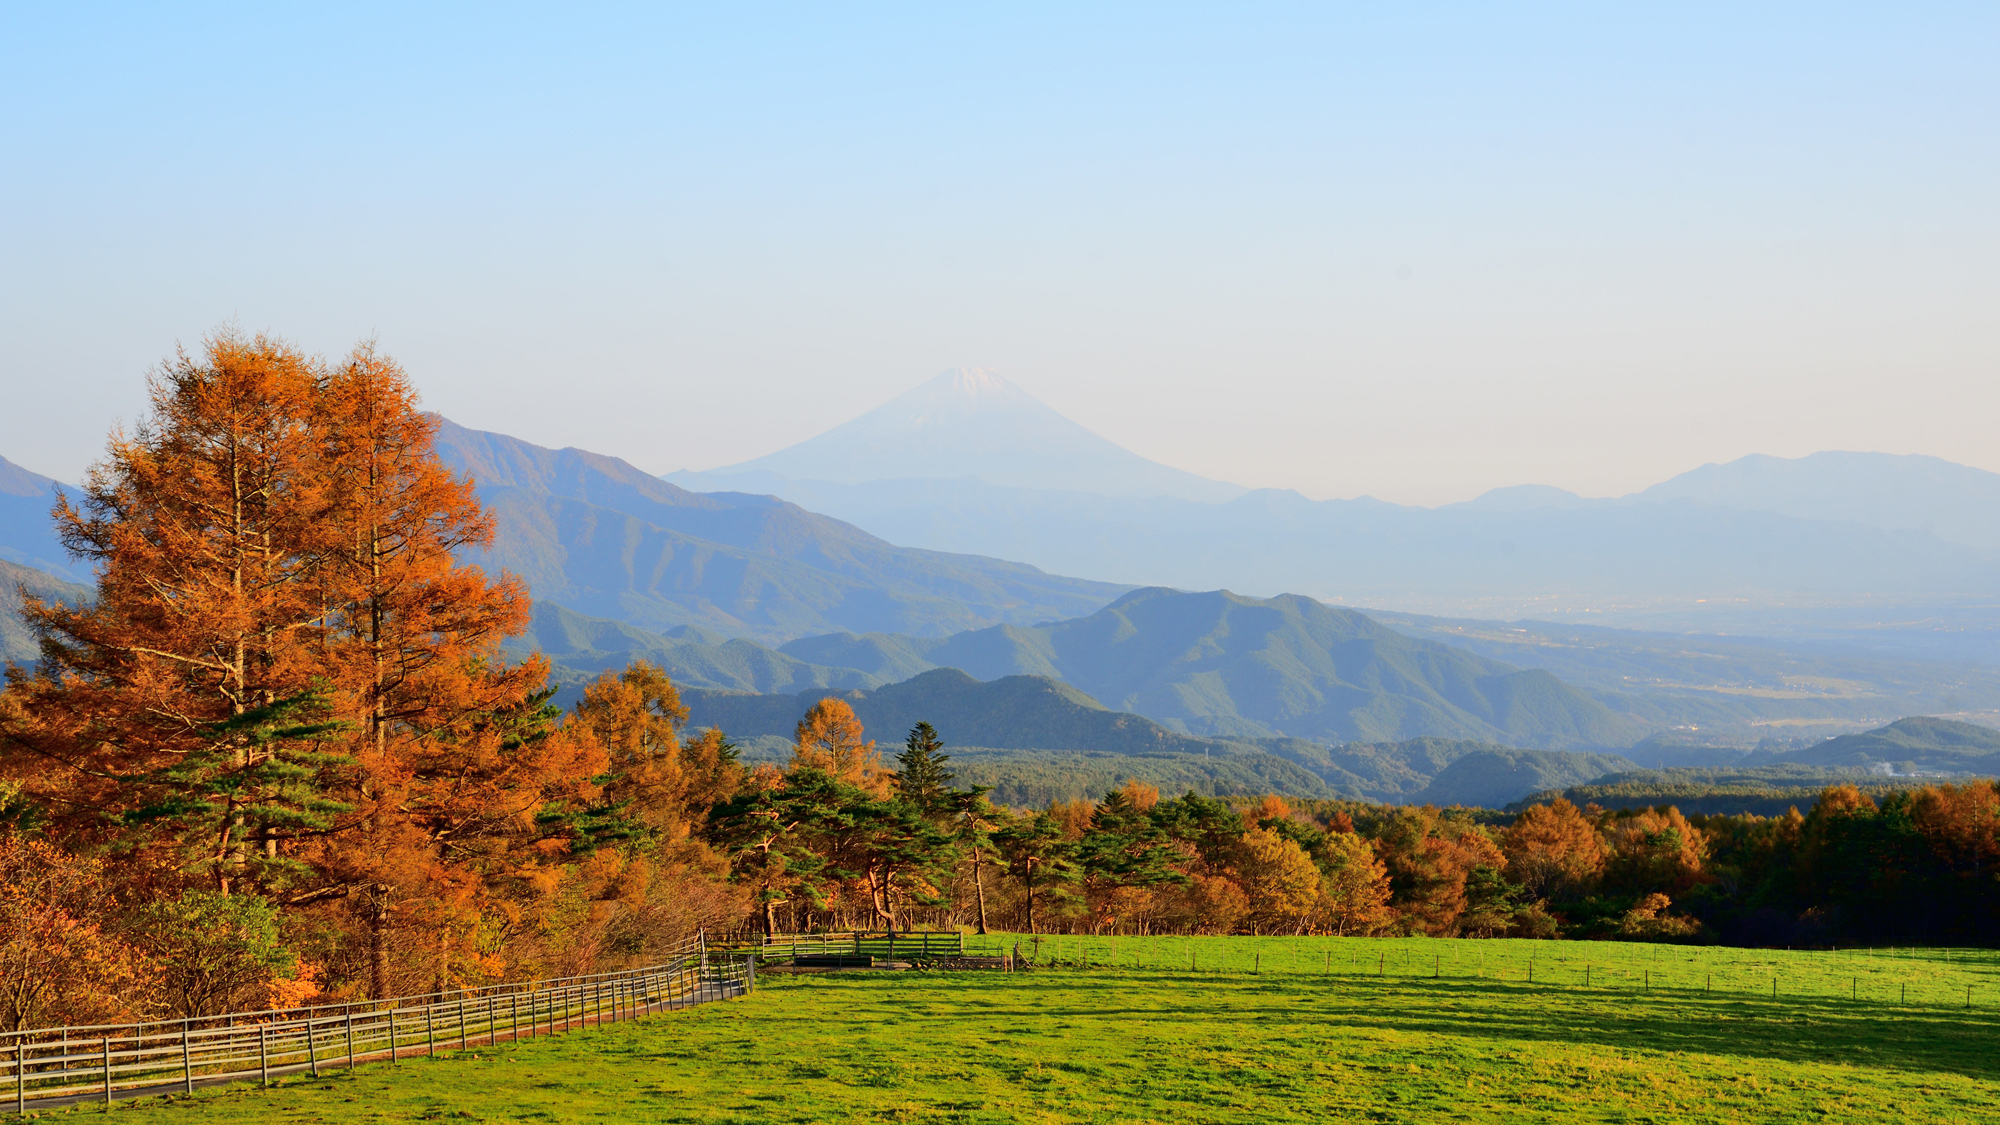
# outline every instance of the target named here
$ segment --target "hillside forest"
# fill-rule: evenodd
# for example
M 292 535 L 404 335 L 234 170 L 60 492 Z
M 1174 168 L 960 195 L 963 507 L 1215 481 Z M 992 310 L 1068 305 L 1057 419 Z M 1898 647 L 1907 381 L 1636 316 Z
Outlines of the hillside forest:
M 699 928 L 930 928 L 1091 933 L 1228 932 L 1570 937 L 1755 943 L 1989 942 L 2000 935 L 2000 793 L 1987 781 L 1885 792 L 1829 788 L 1802 814 L 1687 817 L 1671 806 L 1607 810 L 1558 799 L 1513 814 L 1337 801 L 1165 796 L 1141 782 L 1035 809 L 997 806 L 986 787 L 956 785 L 946 728 L 889 731 L 887 754 L 841 698 L 820 698 L 798 719 L 789 761 L 747 766 L 722 729 L 694 729 L 672 680 L 642 661 L 598 675 L 567 712 L 554 706 L 546 661 L 503 658 L 500 643 L 528 627 L 528 590 L 465 561 L 492 541 L 492 518 L 433 449 L 437 430 L 400 367 L 366 347 L 328 364 L 274 341 L 223 336 L 155 371 L 146 422 L 113 437 L 79 493 L 53 512 L 62 544 L 99 575 L 93 599 L 22 589 L 23 620 L 42 653 L 35 666 L 10 665 L 0 705 L 0 1017 L 10 1029 L 375 997 L 640 964 Z

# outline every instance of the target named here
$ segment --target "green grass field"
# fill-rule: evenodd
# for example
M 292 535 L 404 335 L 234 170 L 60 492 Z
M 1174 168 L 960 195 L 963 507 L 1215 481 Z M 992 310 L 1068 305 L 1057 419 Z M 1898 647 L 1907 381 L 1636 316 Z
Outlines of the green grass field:
M 1070 939 L 1044 940 L 1043 952 L 1081 966 L 1024 973 L 868 973 L 766 978 L 752 998 L 546 1039 L 281 1084 L 270 1090 L 240 1087 L 120 1104 L 110 1112 L 130 1122 L 355 1122 L 416 1120 L 741 1122 L 1736 1121 L 1966 1121 L 2000 1119 L 2000 959 L 1990 952 L 1796 953 L 1590 943 L 1266 938 L 1162 939 Z M 1884 997 L 1906 979 L 1919 985 L 1906 1005 Z

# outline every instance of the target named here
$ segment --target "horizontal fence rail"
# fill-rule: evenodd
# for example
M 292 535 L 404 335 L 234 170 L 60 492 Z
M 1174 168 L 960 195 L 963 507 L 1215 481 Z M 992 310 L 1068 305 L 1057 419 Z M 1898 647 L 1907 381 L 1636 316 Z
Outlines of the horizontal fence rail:
M 139 1023 L 20 1031 L 0 1035 L 0 1103 L 17 1113 L 93 1100 L 192 1091 L 195 1087 L 305 1073 L 318 1077 L 322 1070 L 535 1037 L 743 995 L 755 988 L 755 955 L 713 951 L 699 941 L 662 963 L 638 969 L 354 1003 Z
M 964 934 L 954 931 L 853 932 L 778 934 L 746 933 L 710 943 L 710 949 L 754 953 L 765 963 L 792 961 L 802 957 L 865 957 L 888 961 L 923 961 L 965 957 Z

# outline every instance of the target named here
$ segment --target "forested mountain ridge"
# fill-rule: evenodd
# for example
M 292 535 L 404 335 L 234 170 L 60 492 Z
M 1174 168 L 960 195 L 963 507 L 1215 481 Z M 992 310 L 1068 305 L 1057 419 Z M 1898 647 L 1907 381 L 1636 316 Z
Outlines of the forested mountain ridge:
M 1323 741 L 1386 741 L 1423 736 L 1484 740 L 1548 748 L 1625 746 L 1644 733 L 1636 723 L 1542 671 L 1524 670 L 1390 630 L 1360 613 L 1293 596 L 1257 600 L 1221 591 L 1194 594 L 1151 587 L 1130 593 L 1094 615 L 1040 625 L 992 627 L 937 639 L 885 636 L 823 636 L 787 643 L 780 651 L 815 664 L 851 667 L 892 678 L 937 666 L 960 668 L 983 680 L 1016 673 L 1060 678 L 1117 709 L 1132 711 L 1193 735 L 1242 738 L 1288 736 Z
M 817 690 L 794 694 L 749 694 L 690 689 L 681 692 L 693 727 L 718 727 L 732 736 L 791 735 L 801 715 L 822 697 L 837 696 L 848 703 L 864 726 L 879 739 L 894 740 L 919 721 L 931 722 L 958 744 L 999 749 L 1097 750 L 1123 754 L 1212 752 L 1230 749 L 1217 741 L 1177 733 L 1141 716 L 1113 711 L 1067 683 L 1046 677 L 1015 675 L 982 682 L 955 668 L 936 668 L 903 682 L 866 690 Z
M 2000 730 L 1966 723 L 1930 717 L 1908 717 L 1872 731 L 1839 736 L 1782 757 L 1783 763 L 1835 768 L 1856 768 L 1884 774 L 1937 773 L 1973 773 L 1989 776 L 2000 775 Z
M 498 529 L 493 547 L 474 560 L 521 575 L 537 598 L 655 630 L 687 625 L 773 642 L 829 630 L 889 630 L 934 636 L 1000 622 L 1028 622 L 1089 612 L 1129 587 L 1050 575 L 1021 563 L 897 547 L 842 522 L 763 495 L 690 493 L 613 458 L 572 449 L 551 450 L 502 435 L 473 431 L 440 419 L 436 450 L 447 465 L 471 476 Z
M 1337 797 L 1395 804 L 1457 804 L 1498 807 L 1536 789 L 1585 781 L 1634 764 L 1612 755 L 1526 750 L 1484 743 L 1427 738 L 1395 743 L 1324 746 L 1292 738 L 1200 738 L 1178 733 L 1139 715 L 1114 711 L 1070 685 L 1049 677 L 1017 675 L 982 682 L 955 668 L 937 668 L 902 682 L 864 690 L 817 689 L 782 695 L 683 688 L 692 728 L 715 727 L 753 747 L 753 757 L 782 761 L 797 724 L 821 700 L 834 697 L 848 704 L 871 737 L 890 746 L 919 721 L 932 723 L 976 779 L 995 786 L 999 799 L 1023 805 L 1078 798 L 1135 779 L 1157 785 L 1193 784 L 1201 793 L 1255 795 L 1266 791 L 1299 798 Z

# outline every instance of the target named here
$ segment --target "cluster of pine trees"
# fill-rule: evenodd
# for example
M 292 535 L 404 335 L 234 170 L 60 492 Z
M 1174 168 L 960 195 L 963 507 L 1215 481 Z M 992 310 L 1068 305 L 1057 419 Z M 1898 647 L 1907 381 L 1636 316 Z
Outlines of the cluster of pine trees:
M 497 642 L 525 627 L 527 592 L 463 561 L 493 535 L 468 482 L 444 469 L 404 372 L 366 347 L 328 365 L 271 340 L 223 337 L 155 372 L 146 424 L 113 437 L 78 499 L 54 513 L 66 545 L 100 574 L 91 604 L 25 603 L 43 652 L 35 668 L 11 667 L 0 701 L 0 1020 L 10 1027 L 206 1014 L 253 1006 L 384 996 L 644 963 L 703 927 L 1056 931 L 1584 936 L 1769 942 L 1991 938 L 2000 891 L 2000 795 L 1991 783 L 1927 787 L 1876 803 L 1851 789 L 1830 790 L 1808 816 L 1692 818 L 1668 808 L 1613 812 L 1556 802 L 1510 817 L 1470 810 L 1176 797 L 1133 782 L 1099 799 L 1017 811 L 994 806 L 983 787 L 957 788 L 939 732 L 919 723 L 890 767 L 842 700 L 822 699 L 800 720 L 791 761 L 747 770 L 721 731 L 692 731 L 673 683 L 643 663 L 600 677 L 567 714 L 552 706 L 545 663 L 501 661 Z

